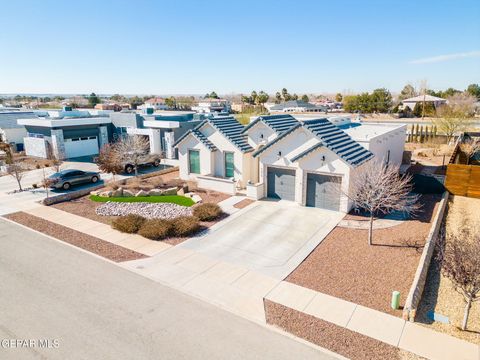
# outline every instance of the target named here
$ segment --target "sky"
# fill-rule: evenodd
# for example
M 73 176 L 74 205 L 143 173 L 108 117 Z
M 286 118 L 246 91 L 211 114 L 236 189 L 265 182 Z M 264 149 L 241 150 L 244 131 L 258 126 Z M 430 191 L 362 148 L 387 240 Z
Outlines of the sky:
M 287 1 L 283 0 L 203 1 L 163 1 L 159 0 L 103 1 L 0 0 L 0 93 L 44 93 L 81 94 L 93 92 L 104 94 L 204 94 L 213 90 L 220 94 L 247 93 L 254 89 L 273 93 L 285 87 L 292 93 L 354 93 L 382 87 L 398 93 L 407 82 L 417 86 L 425 79 L 430 88 L 438 90 L 450 87 L 464 89 L 468 84 L 480 82 L 480 1 L 459 0 L 337 1 Z

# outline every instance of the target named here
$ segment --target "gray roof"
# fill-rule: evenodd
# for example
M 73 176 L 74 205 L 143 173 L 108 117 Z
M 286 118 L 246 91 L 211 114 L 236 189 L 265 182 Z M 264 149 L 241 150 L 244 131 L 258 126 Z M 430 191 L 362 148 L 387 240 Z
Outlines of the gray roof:
M 226 117 L 211 117 L 205 120 L 196 127 L 196 129 L 199 129 L 207 123 L 208 123 L 212 126 L 218 131 L 228 140 L 243 153 L 250 152 L 254 150 L 248 143 L 245 135 L 243 135 L 244 126 L 237 121 L 233 116 L 228 116 Z
M 262 122 L 274 130 L 278 135 L 288 130 L 294 126 L 299 123 L 294 117 L 288 114 L 282 115 L 264 115 L 260 116 L 253 121 L 244 128 L 243 132 L 245 132 L 259 122 Z
M 370 159 L 374 156 L 371 152 L 367 150 L 342 130 L 335 126 L 327 119 L 315 119 L 305 121 L 284 132 L 279 136 L 260 149 L 254 152 L 253 155 L 255 157 L 283 138 L 290 134 L 299 127 L 303 127 L 308 130 L 320 140 L 320 143 L 316 144 L 300 154 L 294 157 L 291 161 L 295 161 L 308 154 L 321 146 L 324 146 L 335 153 L 346 162 L 352 166 L 357 166 Z
M 4 129 L 23 128 L 24 128 L 24 126 L 17 123 L 17 119 L 33 118 L 37 117 L 35 113 L 34 112 L 14 111 L 0 111 L 0 128 Z
M 190 135 L 194 136 L 195 138 L 211 151 L 216 151 L 217 149 L 214 144 L 203 135 L 200 131 L 195 128 L 196 129 L 191 129 L 185 133 L 174 143 L 174 147 L 175 147 L 186 138 Z
M 292 100 L 284 102 L 277 104 L 271 107 L 270 110 L 282 110 L 286 108 L 316 108 L 317 106 L 313 104 L 299 100 Z

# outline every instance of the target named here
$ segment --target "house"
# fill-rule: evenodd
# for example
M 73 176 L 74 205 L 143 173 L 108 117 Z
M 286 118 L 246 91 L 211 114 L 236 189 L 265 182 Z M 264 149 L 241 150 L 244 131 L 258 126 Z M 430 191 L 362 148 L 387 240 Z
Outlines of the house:
M 145 109 L 150 108 L 156 110 L 166 110 L 169 108 L 166 103 L 164 98 L 159 97 L 155 97 L 147 100 L 145 100 L 144 104 L 138 107 L 140 109 Z
M 447 102 L 447 100 L 442 98 L 430 95 L 420 95 L 418 96 L 402 100 L 403 108 L 403 109 L 407 106 L 411 109 L 409 110 L 414 110 L 415 106 L 418 102 L 422 104 L 425 100 L 426 103 L 433 103 L 434 107 L 437 108 Z
M 225 99 L 213 99 L 209 98 L 207 99 L 203 99 L 199 102 L 197 106 L 193 106 L 191 110 L 201 113 L 230 113 L 231 109 L 231 106 L 229 101 Z
M 178 150 L 178 154 L 180 173 L 180 178 L 186 180 L 199 180 L 199 186 L 222 189 L 226 192 L 235 192 L 235 188 L 245 187 L 252 176 L 250 172 L 254 170 L 251 155 L 254 149 L 250 146 L 242 132 L 245 128 L 232 116 L 226 116 L 216 117 L 212 116 L 207 118 L 194 128 L 190 130 L 177 140 L 174 145 Z
M 291 112 L 299 113 L 308 112 L 324 112 L 327 108 L 323 106 L 319 106 L 306 102 L 299 100 L 290 100 L 292 101 L 281 102 L 283 103 L 273 105 L 273 106 L 269 107 L 269 111 L 273 113 L 280 112 L 286 113 Z
M 367 125 L 352 122 L 349 118 L 315 119 L 300 120 L 288 114 L 278 114 L 258 117 L 245 127 L 231 120 L 211 118 L 178 140 L 180 175 L 183 179 L 198 179 L 200 187 L 207 187 L 218 190 L 228 188 L 229 192 L 235 191 L 235 187 L 225 185 L 225 179 L 229 179 L 232 174 L 237 188 L 246 188 L 247 195 L 256 199 L 267 197 L 293 201 L 305 206 L 318 207 L 331 210 L 348 212 L 353 205 L 346 195 L 350 189 L 352 176 L 366 163 L 374 159 L 400 166 L 406 134 L 406 125 Z M 236 159 L 233 172 L 227 172 L 229 158 Z M 238 146 L 233 146 L 232 141 L 225 136 L 226 131 Z M 228 158 L 226 153 L 232 153 Z
M 18 151 L 23 151 L 24 137 L 26 136 L 27 132 L 24 126 L 17 123 L 17 120 L 20 119 L 36 117 L 35 112 L 29 111 L 21 111 L 13 109 L 7 109 L 3 110 L 0 107 L 0 142 L 4 142 L 12 145 L 13 150 Z

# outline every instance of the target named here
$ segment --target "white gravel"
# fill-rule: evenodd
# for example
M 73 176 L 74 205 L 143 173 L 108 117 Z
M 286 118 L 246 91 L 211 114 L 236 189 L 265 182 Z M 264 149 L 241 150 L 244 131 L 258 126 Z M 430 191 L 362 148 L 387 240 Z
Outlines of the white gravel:
M 136 203 L 108 202 L 96 207 L 96 214 L 103 216 L 124 216 L 130 214 L 136 214 L 149 219 L 155 218 L 172 219 L 181 216 L 191 216 L 192 212 L 191 208 L 171 203 L 144 203 L 140 202 Z

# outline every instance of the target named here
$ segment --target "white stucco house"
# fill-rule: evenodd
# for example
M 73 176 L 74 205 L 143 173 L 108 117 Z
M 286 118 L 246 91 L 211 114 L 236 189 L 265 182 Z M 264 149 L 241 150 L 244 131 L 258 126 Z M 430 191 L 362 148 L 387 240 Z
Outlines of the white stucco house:
M 403 108 L 407 107 L 407 106 L 412 110 L 414 109 L 416 104 L 425 102 L 433 104 L 435 108 L 437 108 L 447 102 L 447 100 L 442 98 L 430 95 L 420 95 L 418 96 L 402 100 Z
M 175 144 L 179 150 L 180 166 L 180 178 L 185 179 L 198 179 L 199 186 L 232 193 L 241 188 L 245 188 L 248 196 L 258 199 L 265 197 L 294 201 L 301 205 L 322 208 L 337 211 L 348 212 L 353 205 L 346 195 L 349 191 L 352 177 L 368 161 L 377 160 L 400 165 L 402 157 L 406 133 L 406 125 L 367 125 L 352 122 L 348 119 L 311 119 L 299 120 L 288 114 L 259 116 L 244 128 L 232 118 L 212 118 L 191 131 Z M 226 153 L 231 153 L 235 161 L 234 172 L 226 173 L 227 163 Z M 236 180 L 236 186 L 217 186 L 232 178 Z M 233 142 L 223 135 L 227 131 L 232 131 L 231 136 Z

